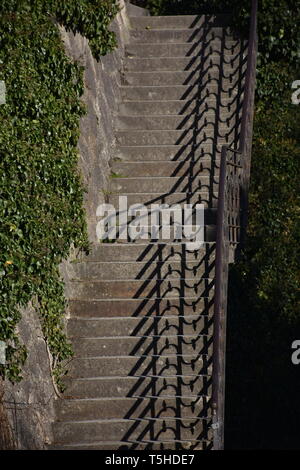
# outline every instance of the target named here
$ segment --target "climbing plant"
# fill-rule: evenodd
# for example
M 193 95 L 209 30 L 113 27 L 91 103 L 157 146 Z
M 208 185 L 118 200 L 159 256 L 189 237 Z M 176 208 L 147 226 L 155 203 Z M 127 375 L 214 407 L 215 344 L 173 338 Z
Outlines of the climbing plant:
M 64 315 L 66 304 L 63 285 L 59 272 L 59 264 L 69 255 L 71 246 L 88 250 L 87 234 L 83 206 L 83 187 L 77 164 L 78 157 L 77 146 L 79 135 L 79 122 L 85 111 L 80 98 L 83 92 L 83 70 L 81 66 L 70 61 L 64 51 L 58 28 L 59 23 L 75 33 L 80 33 L 87 37 L 96 59 L 112 50 L 116 43 L 115 35 L 107 28 L 118 10 L 118 0 L 2 0 L 0 7 L 0 79 L 5 81 L 7 90 L 6 103 L 0 107 L 0 312 L 0 339 L 6 343 L 6 366 L 0 366 L 0 374 L 12 381 L 20 380 L 26 355 L 26 345 L 21 344 L 16 331 L 22 310 L 32 299 L 40 316 L 43 333 L 53 360 L 54 373 L 58 379 L 62 362 L 71 355 L 72 351 L 64 332 Z

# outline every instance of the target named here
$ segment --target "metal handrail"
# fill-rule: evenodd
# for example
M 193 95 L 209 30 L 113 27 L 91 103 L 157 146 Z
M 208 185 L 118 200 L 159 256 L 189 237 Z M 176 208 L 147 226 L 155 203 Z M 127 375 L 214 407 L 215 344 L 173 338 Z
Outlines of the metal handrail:
M 228 275 L 230 249 L 234 256 L 242 237 L 246 225 L 241 223 L 241 218 L 247 209 L 247 196 L 249 183 L 253 116 L 255 85 L 255 78 L 257 51 L 257 12 L 258 4 L 257 0 L 252 0 L 250 30 L 248 44 L 247 68 L 245 82 L 245 90 L 243 102 L 241 128 L 238 149 L 223 145 L 221 155 L 217 218 L 216 249 L 215 284 L 214 318 L 213 358 L 212 397 L 214 444 L 214 450 L 224 449 L 224 411 L 226 330 L 226 318 Z M 234 160 L 227 158 L 230 153 L 234 156 Z M 231 224 L 227 221 L 230 216 Z M 232 220 L 238 221 L 234 224 Z

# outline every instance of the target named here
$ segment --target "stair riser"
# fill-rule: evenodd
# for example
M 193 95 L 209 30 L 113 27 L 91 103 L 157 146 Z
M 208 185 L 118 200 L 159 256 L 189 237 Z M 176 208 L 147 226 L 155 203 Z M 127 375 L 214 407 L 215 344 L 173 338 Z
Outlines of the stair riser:
M 75 354 L 79 357 L 108 356 L 133 356 L 137 358 L 154 354 L 162 356 L 176 355 L 180 352 L 184 355 L 203 354 L 207 354 L 207 340 L 194 334 L 191 338 L 185 336 L 184 340 L 177 337 L 169 338 L 162 337 L 158 339 L 144 338 L 108 338 L 102 339 L 98 338 L 94 339 L 82 338 L 78 339 L 74 338 L 72 342 Z M 194 345 L 184 343 L 196 340 Z M 164 368 L 162 367 L 159 375 L 164 375 Z M 176 370 L 173 370 L 174 375 L 176 375 Z M 191 371 L 189 375 L 195 375 Z M 149 373 L 144 372 L 147 376 Z M 143 369 L 142 367 L 141 374 Z
M 67 423 L 57 423 L 55 427 L 56 434 L 58 443 L 87 442 L 92 442 L 95 440 L 122 440 L 127 434 L 130 441 L 135 440 L 150 440 L 154 433 L 157 437 L 158 441 L 174 439 L 176 428 L 176 420 L 166 421 L 167 428 L 171 428 L 162 433 L 162 420 L 154 423 L 148 420 L 140 423 L 137 427 L 134 422 L 128 421 L 115 422 Z M 204 425 L 200 419 L 198 422 L 195 426 L 193 434 L 189 430 L 182 426 L 181 435 L 181 439 L 188 439 L 193 435 L 202 435 Z M 189 422 L 184 423 L 188 428 Z M 209 431 L 211 437 L 213 432 Z
M 202 143 L 195 147 L 191 145 L 166 145 L 164 146 L 158 145 L 150 147 L 148 146 L 119 146 L 116 150 L 116 154 L 115 161 L 132 161 L 136 162 L 155 161 L 173 161 L 180 161 L 193 158 L 195 159 L 199 157 L 203 158 L 217 155 L 220 159 L 221 149 L 221 144 L 216 148 L 210 140 L 209 142 Z
M 213 125 L 210 125 L 196 132 L 189 130 L 162 130 L 136 131 L 132 130 L 128 131 L 119 131 L 116 133 L 117 143 L 122 146 L 130 146 L 175 145 L 201 145 L 207 142 L 212 142 L 217 138 L 218 134 L 222 136 L 218 138 L 218 144 L 229 145 L 233 142 L 235 134 L 235 129 L 231 129 L 219 127 L 216 130 Z M 229 136 L 233 136 L 231 140 Z M 229 134 L 228 138 L 225 137 Z
M 130 18 L 131 29 L 137 29 L 144 30 L 145 28 L 158 29 L 168 29 L 172 30 L 175 29 L 198 28 L 203 27 L 207 28 L 216 27 L 222 27 L 230 25 L 230 19 L 229 15 L 201 15 L 197 16 L 189 15 L 184 16 L 163 16 L 159 17 L 155 16 L 135 17 Z
M 156 410 L 161 418 L 167 417 L 172 418 L 180 417 L 181 418 L 194 418 L 198 416 L 206 415 L 211 416 L 210 409 L 207 407 L 206 400 L 199 399 L 194 405 L 194 399 L 183 399 L 183 404 L 181 405 L 174 399 L 170 398 L 144 399 L 140 400 L 128 398 L 116 400 L 112 403 L 110 400 L 82 401 L 66 401 L 57 407 L 58 420 L 62 421 L 104 419 L 123 419 L 127 412 L 130 418 L 138 418 L 149 414 L 152 410 Z
M 199 376 L 186 376 L 184 380 L 185 385 L 183 384 L 182 379 L 173 377 L 155 378 L 132 378 L 128 377 L 124 378 L 106 379 L 91 379 L 73 380 L 67 388 L 66 395 L 73 398 L 115 398 L 134 397 L 155 396 L 159 393 L 159 397 L 173 397 L 178 395 L 180 384 L 182 391 L 182 396 L 196 396 L 199 394 L 211 395 L 211 391 L 210 378 Z M 195 383 L 191 391 L 190 381 Z
M 209 99 L 218 94 L 220 98 L 221 107 L 226 107 L 230 98 L 232 102 L 236 102 L 238 98 L 241 102 L 241 91 L 236 84 L 236 82 L 232 84 L 225 84 L 220 93 L 218 82 L 209 81 L 204 84 L 195 85 L 190 86 L 186 85 L 162 86 L 136 86 L 132 87 L 124 86 L 120 87 L 122 99 L 126 101 L 148 101 L 191 100 L 198 100 Z
M 163 30 L 159 29 L 157 30 L 153 29 L 135 30 L 131 30 L 130 37 L 131 43 L 149 43 L 153 44 L 158 43 L 179 43 L 203 41 L 205 42 L 216 39 L 221 39 L 234 40 L 232 36 L 229 36 L 229 31 L 227 31 L 223 28 L 212 28 L 208 29 L 203 27 L 202 28 L 184 29 Z
M 69 366 L 68 379 L 74 380 L 95 377 L 113 377 L 117 376 L 121 378 L 129 377 L 137 377 L 151 375 L 154 368 L 157 375 L 167 378 L 176 376 L 178 369 L 178 360 L 173 356 L 165 356 L 161 355 L 158 361 L 157 356 L 149 357 L 116 357 L 90 358 L 74 359 L 73 363 Z M 193 356 L 184 355 L 179 358 L 181 373 L 188 376 L 194 374 L 193 376 L 206 375 L 211 373 L 212 367 L 207 365 L 212 363 L 212 358 L 204 359 L 204 364 L 197 354 Z
M 107 235 L 101 238 L 101 243 L 114 243 L 114 240 L 120 244 L 136 243 L 137 244 L 144 244 L 146 240 L 153 242 L 157 241 L 162 242 L 168 242 L 172 243 L 177 242 L 181 242 L 186 244 L 187 249 L 199 249 L 204 243 L 203 239 L 207 242 L 214 242 L 216 239 L 215 225 L 205 226 L 202 231 L 198 226 L 197 229 L 197 238 L 195 234 L 195 225 L 185 225 L 184 227 L 175 229 L 174 225 L 164 225 L 163 228 L 154 226 L 142 225 L 137 229 L 128 227 L 128 225 L 120 225 L 116 233 L 112 230 L 109 230 L 109 236 Z M 109 242 L 105 241 L 108 237 Z
M 229 129 L 235 127 L 236 123 L 236 116 L 231 113 L 222 111 L 222 121 L 220 124 L 220 119 L 216 113 L 208 112 L 179 116 L 119 116 L 116 120 L 115 126 L 117 130 L 186 130 L 193 130 L 194 128 L 203 129 L 207 126 L 213 128 L 217 126 L 222 128 L 225 124 Z
M 181 225 L 183 229 L 187 228 L 186 233 L 190 227 L 196 224 L 206 225 L 215 224 L 216 219 L 214 214 L 199 205 L 187 204 L 186 202 L 171 206 L 164 204 L 155 204 L 147 206 L 140 203 L 134 205 L 134 207 L 127 205 L 122 207 L 122 202 L 119 201 L 120 207 L 112 207 L 112 203 L 107 211 L 106 209 L 104 216 L 106 224 L 114 225 L 116 229 L 116 233 L 120 234 L 129 229 L 134 233 L 134 221 L 141 228 L 149 229 L 153 226 L 154 234 L 156 229 L 159 234 L 165 227 L 173 227 L 174 224 Z M 132 181 L 136 178 L 121 179 L 123 181 Z M 127 201 L 127 196 L 120 196 L 119 199 L 126 199 Z M 161 237 L 153 237 L 158 240 Z M 188 235 L 182 238 L 189 238 Z M 204 184 L 203 179 L 201 184 Z M 77 263 L 72 263 L 73 266 Z M 148 240 L 147 236 L 145 239 Z M 151 180 L 151 178 L 146 179 Z
M 211 194 L 208 190 L 204 190 L 193 194 L 184 193 L 180 193 L 168 194 L 164 195 L 160 193 L 132 194 L 128 193 L 124 193 L 127 197 L 128 206 L 135 204 L 143 204 L 147 206 L 154 204 L 160 204 L 165 203 L 170 205 L 177 204 L 182 204 L 186 203 L 193 204 L 203 204 L 205 208 L 210 207 L 217 208 L 218 196 L 217 192 Z M 119 195 L 111 195 L 109 199 L 110 204 L 115 205 L 113 206 L 118 207 L 119 201 Z
M 194 115 L 195 113 L 199 114 L 205 112 L 209 112 L 214 115 L 217 109 L 224 111 L 233 112 L 236 108 L 236 106 L 231 104 L 229 100 L 224 101 L 220 107 L 216 99 L 212 97 L 209 101 L 204 99 L 200 101 L 186 101 L 182 100 L 166 101 L 133 101 L 124 102 L 119 104 L 119 116 L 144 116 L 175 115 L 179 119 L 181 115 L 191 114 Z
M 80 301 L 80 300 L 69 301 L 71 315 L 78 318 L 110 318 L 119 317 L 117 318 L 132 317 L 143 318 L 147 316 L 154 317 L 160 316 L 168 317 L 172 317 L 180 315 L 208 315 L 213 313 L 213 298 L 200 298 L 198 295 L 191 298 L 181 298 L 175 297 L 167 299 L 147 299 L 143 300 L 139 299 L 127 299 L 126 302 L 122 300 Z
M 203 42 L 203 41 L 191 43 L 181 43 L 174 44 L 170 43 L 152 44 L 128 44 L 125 49 L 126 56 L 129 57 L 153 58 L 160 57 L 186 57 L 200 55 L 207 57 L 219 54 L 226 57 L 229 56 L 229 60 L 231 60 L 231 56 L 241 55 L 241 59 L 243 52 L 240 43 L 237 41 L 227 40 L 224 45 L 220 39 L 216 39 Z
M 115 377 L 116 375 L 120 377 L 140 377 L 142 374 L 147 375 L 153 373 L 153 367 L 155 367 L 157 374 L 166 378 L 177 374 L 178 369 L 178 365 L 174 356 L 169 357 L 161 355 L 160 362 L 166 365 L 160 366 L 154 361 L 150 359 L 151 363 L 143 356 L 141 357 L 107 357 L 94 359 L 94 358 L 73 359 L 74 365 L 71 364 L 68 369 L 68 378 L 72 380 L 96 377 Z M 206 375 L 212 368 L 203 367 L 198 358 L 197 363 L 193 369 L 189 363 L 181 368 L 183 376 L 193 373 L 197 376 L 201 374 Z M 194 360 L 188 356 L 183 356 L 184 361 Z M 99 417 L 104 419 L 104 415 Z
M 140 58 L 126 57 L 124 64 L 124 71 L 148 72 L 155 71 L 176 71 L 180 70 L 183 71 L 192 70 L 201 66 L 203 67 L 207 64 L 203 63 L 202 58 L 196 55 L 197 56 L 183 57 L 181 58 L 177 57 L 173 58 L 169 57 L 157 58 Z M 219 64 L 219 60 L 215 59 L 215 63 Z
M 156 318 L 158 317 L 142 318 L 119 318 L 115 319 L 109 318 L 107 319 L 103 318 L 96 320 L 89 319 L 85 320 L 81 319 L 69 319 L 67 328 L 69 336 L 74 338 L 95 337 L 101 337 L 139 336 L 156 335 L 158 334 L 162 336 L 175 335 L 179 332 L 183 332 L 187 335 L 202 334 L 212 334 L 212 320 L 211 316 L 203 315 L 183 316 L 179 316 Z M 82 367 L 78 367 L 78 374 L 86 373 Z M 113 368 L 111 372 L 102 373 L 101 376 L 111 375 Z M 95 367 L 98 360 L 94 359 Z M 102 371 L 105 364 L 102 364 L 101 369 Z M 90 375 L 90 377 L 97 376 L 97 375 Z M 89 368 L 93 365 L 89 363 Z M 124 375 L 121 373 L 118 375 Z
M 141 72 L 176 71 L 192 71 L 200 68 L 201 72 L 211 68 L 220 68 L 221 62 L 223 70 L 231 72 L 237 71 L 242 63 L 245 70 L 246 65 L 246 57 L 241 59 L 240 55 L 226 55 L 226 61 L 221 61 L 221 60 L 221 54 L 213 54 L 206 57 L 197 54 L 184 57 L 125 57 L 124 70 L 126 72 L 130 71 Z
M 80 300 L 91 299 L 95 300 L 102 299 L 106 300 L 111 299 L 130 299 L 134 298 L 142 300 L 144 299 L 167 298 L 177 298 L 183 295 L 186 297 L 206 297 L 213 294 L 213 281 L 208 282 L 203 280 L 194 281 L 186 279 L 185 281 L 178 280 L 162 281 L 148 280 L 150 281 L 113 281 L 115 282 L 105 281 L 89 282 L 75 281 L 71 283 L 70 294 L 70 298 Z
M 120 174 L 126 177 L 137 177 L 141 176 L 148 177 L 169 177 L 173 176 L 176 177 L 185 175 L 189 175 L 192 171 L 195 175 L 200 171 L 205 176 L 213 174 L 218 177 L 219 171 L 219 162 L 217 167 L 215 162 L 210 159 L 204 159 L 200 157 L 197 161 L 193 162 L 190 161 L 186 162 L 183 161 L 179 162 L 164 162 L 166 161 L 158 162 L 131 162 L 117 163 L 113 164 L 112 169 L 116 174 Z
M 126 72 L 122 79 L 122 85 L 137 86 L 176 86 L 184 85 L 191 86 L 199 84 L 211 84 L 215 86 L 218 82 L 222 81 L 223 88 L 228 87 L 233 83 L 235 83 L 237 79 L 241 75 L 239 71 L 232 73 L 232 71 L 226 72 L 226 70 L 222 72 L 218 70 L 214 71 L 210 70 L 206 72 L 196 70 L 192 71 L 184 72 L 179 71 L 169 72 Z
M 218 189 L 218 181 L 215 179 L 214 185 L 209 176 L 203 176 L 198 173 L 190 177 L 188 174 L 186 178 L 180 177 L 141 178 L 115 178 L 111 180 L 110 187 L 112 191 L 120 194 L 127 193 L 157 193 L 161 192 L 161 194 L 171 192 L 183 192 L 187 191 L 192 187 L 194 191 L 200 191 L 201 189 L 214 187 L 214 191 Z
M 199 261 L 209 257 L 213 259 L 216 246 L 207 244 L 206 246 L 196 251 L 188 251 L 181 245 L 153 244 L 139 245 L 131 244 L 133 245 L 102 244 L 94 246 L 91 252 L 88 256 L 82 256 L 82 261 L 93 262 L 110 262 L 114 261 L 121 262 L 132 261 L 145 262 L 149 261 L 153 262 L 162 261 L 167 261 L 178 262 L 186 260 L 189 262 L 194 262 Z M 214 209 L 211 216 L 217 216 Z
M 201 276 L 206 274 L 206 277 L 210 277 L 214 276 L 214 271 L 213 267 L 208 267 L 205 262 L 184 262 L 180 263 L 169 261 L 162 263 L 155 263 L 151 262 L 145 263 L 102 263 L 83 263 L 74 265 L 70 273 L 71 279 L 80 280 L 112 280 L 141 279 L 149 279 L 153 277 L 160 279 L 177 279 L 188 273 L 189 277 L 197 279 Z

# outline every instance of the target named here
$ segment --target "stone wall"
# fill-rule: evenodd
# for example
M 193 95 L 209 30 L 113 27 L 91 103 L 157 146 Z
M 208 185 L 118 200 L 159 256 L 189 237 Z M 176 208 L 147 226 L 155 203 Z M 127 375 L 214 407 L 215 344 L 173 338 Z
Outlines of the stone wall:
M 81 134 L 79 142 L 80 162 L 79 162 L 86 190 L 85 201 L 85 206 L 87 217 L 89 241 L 96 241 L 96 210 L 98 205 L 104 202 L 110 171 L 109 166 L 110 160 L 114 152 L 115 144 L 113 124 L 119 98 L 119 87 L 122 64 L 122 58 L 124 54 L 124 45 L 127 41 L 128 33 L 128 18 L 124 1 L 120 1 L 121 10 L 114 21 L 111 28 L 116 34 L 118 42 L 118 48 L 112 53 L 106 55 L 97 63 L 93 58 L 87 40 L 79 34 L 74 35 L 60 27 L 63 41 L 68 55 L 74 60 L 79 62 L 85 69 L 84 75 L 85 89 L 83 100 L 87 107 L 87 115 L 81 119 Z
M 23 372 L 23 380 L 19 383 L 14 385 L 9 382 L 5 382 L 5 386 L 4 405 L 11 424 L 11 428 L 15 443 L 16 449 L 44 449 L 52 440 L 51 424 L 54 418 L 54 402 L 55 392 L 50 371 L 50 361 L 41 329 L 40 322 L 36 312 L 31 304 L 26 309 L 22 311 L 22 318 L 18 326 L 20 340 L 26 345 L 28 352 L 28 357 Z

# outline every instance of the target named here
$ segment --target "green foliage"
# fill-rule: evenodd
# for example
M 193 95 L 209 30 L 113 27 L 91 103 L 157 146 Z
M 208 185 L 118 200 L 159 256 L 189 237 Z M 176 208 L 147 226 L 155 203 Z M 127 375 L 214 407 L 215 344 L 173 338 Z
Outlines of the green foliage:
M 88 247 L 83 204 L 83 188 L 77 164 L 78 159 L 77 144 L 79 136 L 79 120 L 85 111 L 80 99 L 83 92 L 83 68 L 68 59 L 64 51 L 55 17 L 68 28 L 87 36 L 96 57 L 112 49 L 115 43 L 114 35 L 106 29 L 117 10 L 116 1 L 57 1 L 3 0 L 0 7 L 0 80 L 5 80 L 7 91 L 7 104 L 0 106 L 0 226 L 0 339 L 7 342 L 7 365 L 0 368 L 1 375 L 13 381 L 21 379 L 21 369 L 27 356 L 25 346 L 20 343 L 16 330 L 21 315 L 20 308 L 26 306 L 31 299 L 37 304 L 44 335 L 53 358 L 54 374 L 58 376 L 62 362 L 73 353 L 63 330 L 65 303 L 63 287 L 57 266 L 68 256 L 72 246 L 84 249 Z
M 298 406 L 299 375 L 291 361 L 291 343 L 299 337 L 300 326 L 299 303 L 300 280 L 299 265 L 300 228 L 299 215 L 300 141 L 299 137 L 300 119 L 300 107 L 291 104 L 291 84 L 294 78 L 299 76 L 295 71 L 289 78 L 283 79 L 289 84 L 283 93 L 268 93 L 257 101 L 253 145 L 248 233 L 246 247 L 242 260 L 231 268 L 229 288 L 229 310 L 227 377 L 227 447 L 232 448 L 263 448 L 286 449 L 299 447 L 299 437 L 298 432 L 299 416 L 295 411 Z M 274 64 L 274 70 L 284 75 L 278 64 Z M 274 73 L 274 84 L 279 84 Z M 271 91 L 271 81 L 267 88 Z
M 290 90 L 284 96 L 280 108 L 274 107 L 266 109 L 258 104 L 256 112 L 250 199 L 250 212 L 247 249 L 245 259 L 240 266 L 241 272 L 255 276 L 256 293 L 254 298 L 259 306 L 262 302 L 269 313 L 275 309 L 278 315 L 282 315 L 288 320 L 298 316 L 297 305 L 297 290 L 299 293 L 299 251 L 300 233 L 299 214 L 300 202 L 299 187 L 300 165 L 300 142 L 299 138 L 300 118 L 300 108 L 289 103 L 290 97 Z M 276 293 L 280 288 L 280 298 Z M 252 267 L 256 267 L 255 274 Z
M 112 171 L 110 176 L 112 179 L 117 178 L 123 178 L 124 176 L 122 174 L 118 173 Z
M 103 55 L 113 50 L 116 45 L 116 41 L 115 34 L 108 29 L 111 22 L 119 10 L 118 0 L 79 0 L 71 2 L 69 1 L 58 2 L 57 0 L 46 1 L 47 8 L 52 10 L 55 14 L 57 19 L 68 29 L 75 33 L 80 32 L 89 40 L 89 44 L 95 58 L 98 59 Z
M 57 21 L 61 24 L 68 30 L 74 33 L 80 33 L 89 40 L 89 44 L 95 58 L 98 60 L 100 56 L 112 51 L 116 45 L 116 41 L 115 34 L 109 30 L 109 25 L 119 10 L 118 0 L 60 0 L 3 0 L 0 9 L 0 13 L 13 15 L 18 12 L 26 17 L 26 15 L 34 15 L 44 20 L 47 19 L 53 22 Z

